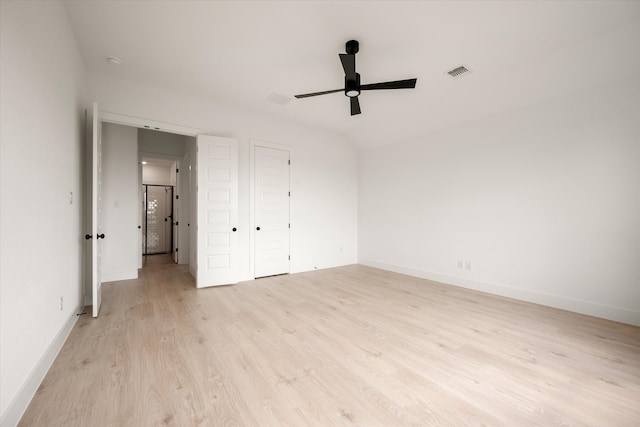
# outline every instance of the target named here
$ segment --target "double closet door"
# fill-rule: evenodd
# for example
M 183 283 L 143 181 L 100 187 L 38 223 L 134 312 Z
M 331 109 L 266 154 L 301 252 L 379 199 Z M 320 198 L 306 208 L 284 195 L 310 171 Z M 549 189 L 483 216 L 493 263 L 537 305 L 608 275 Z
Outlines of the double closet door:
M 252 250 L 253 278 L 289 273 L 290 253 L 289 233 L 290 169 L 289 151 L 256 145 L 252 147 L 252 216 L 253 230 L 240 230 L 238 219 L 238 142 L 234 139 L 203 135 L 197 135 L 197 209 L 196 229 L 197 237 L 197 287 L 204 287 L 236 283 L 239 276 L 239 236 L 245 236 L 245 248 Z

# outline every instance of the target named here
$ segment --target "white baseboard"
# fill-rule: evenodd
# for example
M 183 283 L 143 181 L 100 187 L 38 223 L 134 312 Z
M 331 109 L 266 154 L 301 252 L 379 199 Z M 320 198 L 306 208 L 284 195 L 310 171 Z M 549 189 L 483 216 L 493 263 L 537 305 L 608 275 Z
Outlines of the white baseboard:
M 321 266 L 310 264 L 292 264 L 291 267 L 291 273 L 293 274 L 306 272 L 323 269 L 323 267 Z
M 640 326 L 640 312 L 623 308 L 610 306 L 588 301 L 532 291 L 500 284 L 479 281 L 468 278 L 415 269 L 366 259 L 359 259 L 360 264 L 408 275 L 439 282 L 524 301 L 584 314 L 633 325 Z
M 101 282 L 105 282 L 109 282 L 125 280 L 138 279 L 138 269 L 134 270 L 121 271 L 113 272 L 102 272 Z
M 15 427 L 20 420 L 47 373 L 57 356 L 78 319 L 76 313 L 80 313 L 83 309 L 85 305 L 78 305 L 72 314 L 49 345 L 31 372 L 27 379 L 20 388 L 15 396 L 0 417 L 0 426 L 5 427 Z

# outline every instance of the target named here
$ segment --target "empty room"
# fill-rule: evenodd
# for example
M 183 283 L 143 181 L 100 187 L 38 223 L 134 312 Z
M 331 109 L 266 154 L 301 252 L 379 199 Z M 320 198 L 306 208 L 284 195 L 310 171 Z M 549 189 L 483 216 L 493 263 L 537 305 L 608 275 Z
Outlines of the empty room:
M 639 426 L 640 414 L 640 1 L 416 1 L 0 0 L 0 426 L 551 426 Z

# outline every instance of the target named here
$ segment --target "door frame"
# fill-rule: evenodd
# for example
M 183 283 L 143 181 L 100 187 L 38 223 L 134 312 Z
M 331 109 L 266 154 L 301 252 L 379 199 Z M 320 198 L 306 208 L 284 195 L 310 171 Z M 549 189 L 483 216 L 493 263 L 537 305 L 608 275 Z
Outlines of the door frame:
M 134 127 L 138 128 L 142 128 L 171 133 L 195 137 L 199 134 L 206 132 L 202 130 L 179 125 L 166 123 L 147 119 L 123 115 L 104 111 L 100 111 L 100 117 L 101 121 L 111 123 Z
M 204 130 L 180 125 L 143 118 L 131 116 L 105 111 L 100 111 L 100 121 L 105 122 L 138 128 L 142 128 L 194 137 L 205 132 Z M 139 267 L 142 268 L 142 254 L 141 229 L 139 234 Z M 163 158 L 162 155 L 149 153 L 139 153 L 138 163 L 140 164 L 142 154 L 149 154 L 148 157 Z M 171 160 L 175 160 L 181 165 L 177 168 L 181 167 L 183 159 L 178 156 L 168 156 L 167 158 Z M 139 198 L 139 207 L 140 211 L 138 216 L 140 221 L 142 219 L 141 196 Z M 140 165 L 139 174 L 139 181 L 138 186 L 142 186 L 142 170 Z
M 255 147 L 261 147 L 275 149 L 289 152 L 289 158 L 291 166 L 294 166 L 293 152 L 292 147 L 288 145 L 280 144 L 259 140 L 250 140 L 250 145 L 249 149 L 250 153 L 249 174 L 249 207 L 250 211 L 249 218 L 250 243 L 249 252 L 249 259 L 251 279 L 255 279 L 255 240 L 256 236 L 255 229 L 256 225 L 255 210 Z M 289 171 L 289 189 L 291 192 L 291 184 L 293 181 L 294 168 L 290 166 Z M 291 223 L 291 207 L 293 195 L 289 199 L 289 223 Z M 289 251 L 291 254 L 291 230 L 289 233 Z M 289 260 L 289 272 L 291 272 L 291 260 Z
M 143 118 L 131 116 L 100 110 L 98 116 L 98 120 L 102 123 L 110 123 L 139 128 L 155 130 L 187 136 L 194 137 L 205 132 L 204 130 L 180 125 Z M 84 294 L 85 305 L 91 305 L 91 296 L 92 286 L 91 282 L 92 278 L 91 269 L 89 261 L 85 261 L 85 271 L 83 275 L 85 279 Z M 85 195 L 90 194 L 91 172 L 91 167 L 92 161 L 90 152 L 86 149 L 85 158 L 85 177 L 88 183 L 83 191 Z M 85 114 L 87 138 L 91 138 L 92 133 L 91 126 L 91 107 L 87 107 Z M 85 221 L 87 227 L 91 222 L 91 204 L 88 202 L 85 211 Z M 142 245 L 140 240 L 139 249 L 139 265 L 141 268 L 142 254 Z M 184 161 L 178 156 L 174 156 L 171 160 Z M 141 167 L 139 170 L 139 188 L 141 184 Z M 158 158 L 160 155 L 154 153 L 149 157 L 154 157 Z M 142 210 L 140 207 L 138 218 L 141 219 Z M 90 258 L 88 254 L 85 259 Z M 141 236 L 141 229 L 138 235 Z M 139 157 L 138 162 L 142 161 Z
M 145 193 L 147 196 L 144 201 L 145 207 L 144 211 L 145 219 L 144 217 L 145 224 L 143 228 L 144 232 L 143 235 L 143 239 L 145 243 L 144 247 L 148 251 L 148 204 L 149 196 L 148 197 L 149 187 L 161 187 L 165 189 L 170 188 L 171 190 L 171 195 L 170 199 L 172 215 L 174 214 L 174 207 L 177 205 L 174 198 L 175 194 L 175 186 L 158 184 L 142 184 L 142 187 L 145 187 Z M 170 240 L 169 247 L 169 252 L 143 253 L 145 255 L 174 254 L 175 246 L 177 238 L 175 235 L 174 217 L 172 217 L 172 223 L 170 227 L 169 240 Z M 165 221 L 166 223 L 166 216 Z
M 144 152 L 138 152 L 138 162 L 140 166 L 140 179 L 139 186 L 143 186 L 145 185 L 142 181 L 142 165 L 141 163 L 143 158 L 161 159 L 174 161 L 178 170 L 183 171 L 183 164 L 186 163 L 184 156 L 182 157 L 174 155 L 154 153 Z M 183 178 L 176 177 L 176 185 L 174 185 L 174 198 L 173 200 L 174 206 L 179 206 L 185 200 L 182 191 L 184 188 L 184 184 L 180 185 L 179 180 Z M 178 218 L 174 218 L 174 221 L 189 223 L 189 218 L 184 218 L 182 217 L 189 209 L 179 209 Z M 176 245 L 180 245 L 178 240 L 179 232 L 173 229 L 172 234 L 174 238 L 174 246 L 172 249 L 172 255 Z M 142 219 L 144 200 L 142 194 L 141 194 L 138 201 L 139 208 L 141 209 L 139 216 L 140 219 Z M 140 239 L 139 250 L 139 256 L 141 260 L 143 256 L 142 243 Z M 180 196 L 182 201 L 176 204 L 176 195 Z M 176 172 L 172 169 L 171 173 L 177 175 L 183 172 Z M 189 259 L 187 258 L 186 262 L 181 262 L 184 264 L 189 264 Z M 178 260 L 186 261 L 181 259 L 178 250 Z M 183 254 L 185 253 L 183 249 Z

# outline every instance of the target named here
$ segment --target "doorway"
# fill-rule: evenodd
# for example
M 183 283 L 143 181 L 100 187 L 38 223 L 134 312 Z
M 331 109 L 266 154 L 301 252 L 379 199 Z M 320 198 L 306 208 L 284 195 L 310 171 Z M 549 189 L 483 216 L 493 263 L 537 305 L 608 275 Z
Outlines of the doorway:
M 99 243 L 96 234 L 100 236 L 99 245 L 103 247 L 103 257 L 93 256 L 98 253 L 90 244 L 85 259 L 85 303 L 98 308 L 100 299 L 100 278 L 94 279 L 94 268 L 100 269 L 105 258 L 109 260 L 102 272 L 103 279 L 108 277 L 108 281 L 126 280 L 137 277 L 143 262 L 143 228 L 145 221 L 144 189 L 142 183 L 173 186 L 174 228 L 173 235 L 167 243 L 173 246 L 173 251 L 169 257 L 179 264 L 189 264 L 189 271 L 195 276 L 197 269 L 195 262 L 190 263 L 190 248 L 196 244 L 195 222 L 190 214 L 191 201 L 195 194 L 195 179 L 191 189 L 191 171 L 195 158 L 195 137 L 201 130 L 146 120 L 100 111 L 95 103 L 93 110 L 87 113 L 87 132 L 89 147 L 86 152 L 86 200 L 93 200 L 93 183 L 108 182 L 112 192 L 111 202 L 103 205 L 103 209 L 98 209 L 88 202 L 86 209 L 86 223 L 92 227 L 87 232 L 95 243 Z M 166 162 L 175 173 L 171 182 L 143 182 L 143 157 L 148 157 Z M 103 170 L 92 154 L 100 152 L 93 147 L 94 141 L 98 142 L 106 137 L 112 158 L 110 169 Z M 184 179 L 178 179 L 178 170 L 183 164 L 189 173 Z M 92 230 L 95 224 L 97 228 L 105 224 L 104 233 Z M 102 214 L 102 221 L 96 221 L 97 212 Z M 103 242 L 102 234 L 109 239 Z M 109 127 L 112 133 L 104 131 Z M 95 171 L 98 178 L 93 177 Z
M 174 237 L 173 232 L 173 198 L 174 190 L 173 186 L 151 185 L 147 184 L 142 186 L 144 187 L 144 208 L 145 216 L 143 226 L 143 254 L 148 255 L 172 253 Z

